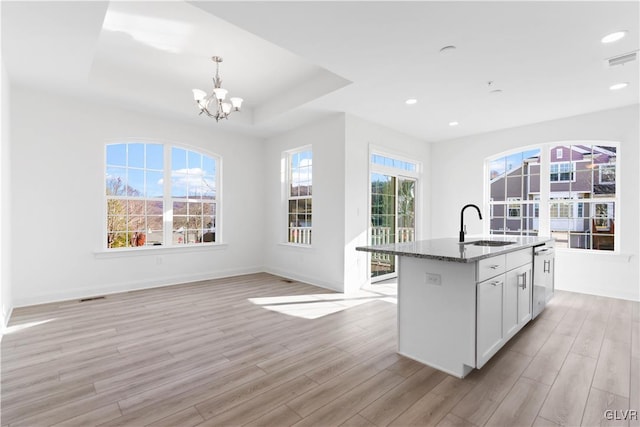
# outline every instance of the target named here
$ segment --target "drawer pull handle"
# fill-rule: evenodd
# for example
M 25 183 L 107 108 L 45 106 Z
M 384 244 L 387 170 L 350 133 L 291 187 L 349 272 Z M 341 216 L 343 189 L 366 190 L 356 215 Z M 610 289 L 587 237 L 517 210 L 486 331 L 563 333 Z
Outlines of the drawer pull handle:
M 493 264 L 495 265 L 490 265 L 489 268 L 495 270 L 501 266 L 499 265 Z

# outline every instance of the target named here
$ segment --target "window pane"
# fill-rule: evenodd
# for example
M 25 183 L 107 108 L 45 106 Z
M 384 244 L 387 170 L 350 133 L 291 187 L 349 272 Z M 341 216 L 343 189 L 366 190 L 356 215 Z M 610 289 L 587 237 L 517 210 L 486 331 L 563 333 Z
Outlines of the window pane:
M 173 212 L 174 216 L 177 215 L 186 215 L 187 213 L 187 203 L 183 202 L 174 202 L 173 205 Z
M 126 186 L 127 182 L 126 177 L 126 169 L 122 168 L 108 167 L 106 173 L 106 195 L 126 195 Z
M 192 151 L 188 151 L 188 168 L 192 170 L 193 169 L 198 169 L 200 172 L 202 169 L 202 155 L 199 154 Z
M 522 176 L 516 175 L 515 176 L 509 175 L 507 178 L 507 198 L 511 198 L 516 197 L 523 198 L 523 180 Z
M 205 198 L 211 199 L 215 199 L 216 194 L 215 189 L 215 177 L 213 176 L 204 176 L 202 182 L 202 191 L 203 189 L 202 197 Z
M 126 144 L 111 144 L 106 146 L 107 158 L 107 165 L 118 166 L 126 166 Z
M 163 146 L 160 144 L 146 144 L 146 169 L 164 170 L 164 163 Z
M 187 160 L 186 162 L 187 157 L 186 150 L 177 147 L 173 147 L 171 157 L 171 171 L 180 171 L 185 172 L 187 168 Z
M 190 216 L 193 215 L 201 215 L 202 213 L 202 204 L 200 203 L 195 202 L 192 202 L 188 203 L 188 213 Z
M 130 169 L 128 171 L 128 176 L 127 195 L 136 197 L 144 195 L 144 170 Z
M 160 215 L 160 217 L 163 213 L 163 202 L 161 201 L 147 201 L 146 204 L 146 209 L 147 215 Z
M 155 198 L 163 198 L 163 187 L 164 179 L 163 172 L 150 171 L 146 171 L 146 197 Z
M 204 155 L 203 160 L 203 170 L 205 175 L 215 176 L 216 170 L 215 166 L 215 162 L 213 158 Z
M 136 143 L 134 144 L 128 144 L 128 167 L 144 168 L 144 144 Z
M 188 175 L 182 173 L 178 173 L 172 172 L 172 182 L 171 193 L 172 197 L 186 197 L 188 194 Z

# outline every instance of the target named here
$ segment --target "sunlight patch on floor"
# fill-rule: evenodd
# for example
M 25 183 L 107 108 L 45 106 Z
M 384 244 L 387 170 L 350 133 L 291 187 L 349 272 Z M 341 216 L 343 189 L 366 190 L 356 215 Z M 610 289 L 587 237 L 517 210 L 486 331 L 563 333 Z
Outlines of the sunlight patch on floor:
M 56 319 L 47 319 L 47 320 L 28 322 L 20 324 L 9 326 L 4 329 L 3 334 L 6 335 L 18 332 L 34 327 L 54 321 Z
M 380 292 L 376 290 L 368 289 L 351 294 L 333 293 L 319 294 L 294 295 L 271 297 L 249 298 L 249 301 L 266 309 L 287 315 L 308 319 L 315 319 L 353 307 L 375 301 L 382 301 L 394 304 L 397 304 L 397 299 L 395 293 L 385 289 Z

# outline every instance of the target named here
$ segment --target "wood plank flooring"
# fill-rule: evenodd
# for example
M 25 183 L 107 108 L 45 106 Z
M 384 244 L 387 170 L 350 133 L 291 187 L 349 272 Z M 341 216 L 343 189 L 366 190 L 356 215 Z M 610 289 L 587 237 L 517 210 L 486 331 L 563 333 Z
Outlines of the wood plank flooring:
M 528 325 L 483 368 L 461 380 L 396 354 L 396 324 L 395 283 L 375 285 L 357 295 L 347 296 L 266 274 L 256 274 L 118 294 L 87 302 L 73 301 L 16 309 L 1 344 L 1 426 L 303 426 L 516 426 L 594 425 L 640 426 L 628 410 L 640 411 L 640 303 L 559 291 L 540 317 Z

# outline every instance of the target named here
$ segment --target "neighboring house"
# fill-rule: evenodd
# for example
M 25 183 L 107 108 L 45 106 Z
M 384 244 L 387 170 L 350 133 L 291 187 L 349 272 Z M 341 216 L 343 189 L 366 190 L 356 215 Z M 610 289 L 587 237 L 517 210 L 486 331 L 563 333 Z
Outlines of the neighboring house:
M 541 181 L 549 186 L 549 215 L 551 232 L 557 240 L 571 248 L 613 250 L 616 186 L 616 160 L 617 152 L 615 147 L 578 145 L 552 147 L 549 152 L 549 178 Z M 490 174 L 491 234 L 537 235 L 539 230 L 540 170 L 540 149 L 522 153 L 501 158 L 491 163 Z

